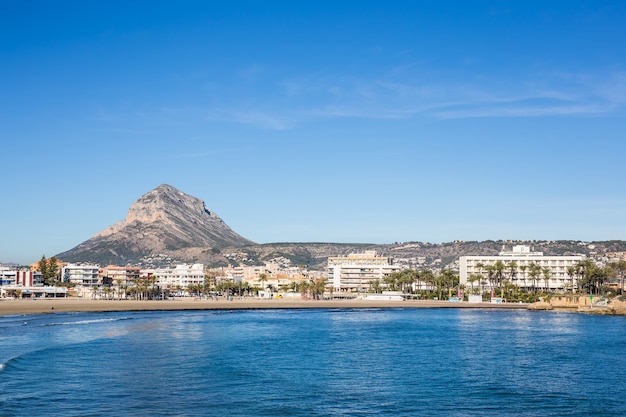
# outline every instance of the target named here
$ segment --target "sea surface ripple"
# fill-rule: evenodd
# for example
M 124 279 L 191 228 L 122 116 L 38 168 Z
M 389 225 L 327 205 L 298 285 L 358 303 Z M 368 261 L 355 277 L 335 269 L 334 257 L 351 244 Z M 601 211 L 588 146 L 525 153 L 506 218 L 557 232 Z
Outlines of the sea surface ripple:
M 43 315 L 0 317 L 0 416 L 427 416 L 626 416 L 626 373 L 622 370 L 626 344 L 626 318 L 565 313 L 469 309 L 331 309 L 94 313 L 63 313 Z

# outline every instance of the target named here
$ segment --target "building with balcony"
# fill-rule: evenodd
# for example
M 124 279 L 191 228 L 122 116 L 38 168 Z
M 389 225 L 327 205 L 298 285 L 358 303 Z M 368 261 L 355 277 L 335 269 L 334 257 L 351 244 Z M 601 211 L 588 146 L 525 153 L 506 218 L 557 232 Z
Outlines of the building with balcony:
M 95 287 L 100 284 L 99 266 L 90 264 L 73 264 L 71 263 L 64 266 L 61 270 L 61 280 L 64 282 L 70 282 L 78 285 Z
M 42 285 L 42 276 L 40 272 L 36 271 L 31 271 L 30 269 L 20 268 L 14 268 L 0 267 L 0 286 L 16 286 L 29 287 Z
M 140 267 L 109 265 L 102 269 L 100 273 L 102 277 L 101 282 L 106 285 L 117 285 L 126 286 L 133 285 L 140 275 Z
M 478 255 L 459 257 L 460 283 L 468 287 L 473 286 L 485 291 L 490 285 L 488 274 L 491 266 L 500 260 L 504 265 L 503 278 L 523 289 L 528 290 L 535 288 L 543 288 L 551 291 L 568 289 L 577 288 L 577 282 L 576 277 L 568 274 L 568 267 L 575 265 L 583 259 L 583 255 L 559 256 L 545 255 L 541 252 L 533 252 L 530 247 L 523 245 L 512 246 L 512 251 L 503 251 L 494 256 Z M 533 279 L 530 268 L 534 265 L 540 267 L 538 275 Z M 472 276 L 481 278 L 475 282 L 467 280 Z M 550 275 L 546 283 L 545 271 Z
M 179 264 L 174 267 L 162 268 L 141 271 L 142 275 L 152 276 L 157 279 L 155 284 L 162 288 L 174 289 L 177 288 L 183 289 L 187 288 L 191 285 L 203 285 L 205 281 L 205 273 L 203 264 L 195 264 L 191 265 L 183 264 Z
M 375 280 L 382 280 L 387 276 L 394 272 L 400 271 L 400 267 L 393 264 L 393 258 L 381 256 L 374 251 L 366 251 L 362 253 L 354 253 L 346 256 L 328 257 L 328 276 L 329 280 L 328 285 L 332 285 L 335 291 L 345 291 L 366 292 L 370 287 L 370 283 Z

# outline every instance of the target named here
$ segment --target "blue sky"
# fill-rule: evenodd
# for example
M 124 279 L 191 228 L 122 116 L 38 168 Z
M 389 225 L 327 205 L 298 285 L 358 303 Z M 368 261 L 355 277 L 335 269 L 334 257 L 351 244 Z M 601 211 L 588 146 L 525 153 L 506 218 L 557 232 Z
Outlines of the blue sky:
M 626 2 L 620 1 L 129 1 L 4 1 L 0 5 L 0 133 L 1 147 L 0 262 L 30 262 L 68 250 L 123 217 L 133 200 L 164 182 L 200 198 L 236 231 L 255 242 L 369 242 L 534 239 L 608 240 L 626 238 L 625 148 L 626 144 Z

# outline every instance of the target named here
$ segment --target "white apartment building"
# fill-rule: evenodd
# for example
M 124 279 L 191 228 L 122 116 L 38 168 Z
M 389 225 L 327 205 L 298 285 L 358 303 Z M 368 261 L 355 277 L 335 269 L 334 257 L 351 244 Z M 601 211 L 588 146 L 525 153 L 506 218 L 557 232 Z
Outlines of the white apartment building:
M 41 272 L 37 271 L 34 272 L 26 269 L 12 269 L 0 266 L 0 286 L 8 286 L 8 285 L 29 287 L 39 285 L 43 285 Z
M 90 264 L 68 264 L 61 269 L 61 280 L 64 282 L 69 282 L 84 286 L 99 286 L 99 266 Z
M 354 291 L 363 292 L 369 289 L 371 281 L 376 280 L 381 280 L 392 273 L 400 270 L 399 266 L 393 265 L 393 258 L 377 255 L 375 251 L 366 251 L 362 253 L 354 253 L 347 256 L 328 257 L 328 268 L 329 284 L 337 291 Z
M 180 264 L 172 268 L 160 268 L 152 270 L 142 270 L 142 275 L 151 275 L 157 279 L 156 284 L 157 285 L 164 288 L 187 288 L 192 285 L 204 284 L 205 280 L 204 264 L 198 264 L 188 265 L 186 264 Z
M 572 286 L 572 278 L 567 271 L 568 267 L 576 264 L 584 258 L 580 255 L 564 256 L 544 256 L 542 252 L 532 252 L 530 247 L 523 245 L 512 246 L 512 251 L 502 251 L 496 256 L 477 255 L 473 256 L 463 256 L 459 258 L 460 283 L 469 286 L 468 278 L 474 274 L 481 275 L 485 278 L 473 284 L 477 288 L 486 289 L 489 285 L 485 267 L 494 264 L 498 261 L 503 262 L 506 268 L 504 272 L 504 278 L 523 289 L 532 289 L 533 287 L 546 288 L 546 282 L 542 271 L 534 282 L 529 274 L 531 265 L 536 264 L 542 268 L 548 268 L 550 275 L 548 286 L 549 290 L 561 290 Z M 574 277 L 574 288 L 577 287 L 576 277 Z

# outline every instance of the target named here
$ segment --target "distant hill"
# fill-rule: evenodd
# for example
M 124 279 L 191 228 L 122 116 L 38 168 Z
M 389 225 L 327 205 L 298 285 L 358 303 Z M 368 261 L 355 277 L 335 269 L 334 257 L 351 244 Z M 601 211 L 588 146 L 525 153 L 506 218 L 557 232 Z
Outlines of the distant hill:
M 397 262 L 412 268 L 428 267 L 432 268 L 453 267 L 461 255 L 495 255 L 505 247 L 509 248 L 513 245 L 524 244 L 550 255 L 582 254 L 600 261 L 605 260 L 607 252 L 626 252 L 626 241 L 583 242 L 577 241 L 461 241 L 446 243 L 405 242 L 390 244 L 308 243 L 278 243 L 256 244 L 233 231 L 218 215 L 207 208 L 202 200 L 184 193 L 169 185 L 162 185 L 142 196 L 130 206 L 126 219 L 111 226 L 70 250 L 56 255 L 60 260 L 72 262 L 91 262 L 100 264 L 137 265 L 146 267 L 195 262 L 213 266 L 242 265 L 258 265 L 269 260 L 284 260 L 296 265 L 305 265 L 312 269 L 324 269 L 328 257 L 370 250 L 374 250 L 383 255 L 393 257 Z
M 534 251 L 542 252 L 546 255 L 570 255 L 579 254 L 587 256 L 599 262 L 608 262 L 607 253 L 626 251 L 626 241 L 581 242 L 577 241 L 494 241 L 462 241 L 442 243 L 408 242 L 388 244 L 311 243 L 272 243 L 234 248 L 225 248 L 219 251 L 211 251 L 185 252 L 199 262 L 214 266 L 231 264 L 236 265 L 240 264 L 257 265 L 262 264 L 266 261 L 284 258 L 296 265 L 306 265 L 311 269 L 326 269 L 328 256 L 338 256 L 368 250 L 373 250 L 382 255 L 394 258 L 394 262 L 409 268 L 455 268 L 459 257 L 466 255 L 496 255 L 505 248 L 509 251 L 513 245 L 527 245 L 532 247 Z
M 88 240 L 71 249 L 55 256 L 66 261 L 88 261 L 103 264 L 109 263 L 122 265 L 139 263 L 146 257 L 194 247 L 215 248 L 228 246 L 235 247 L 254 244 L 255 243 L 234 232 L 218 215 L 207 208 L 202 200 L 186 194 L 171 186 L 163 184 L 142 196 L 131 205 L 125 219 L 98 233 Z

